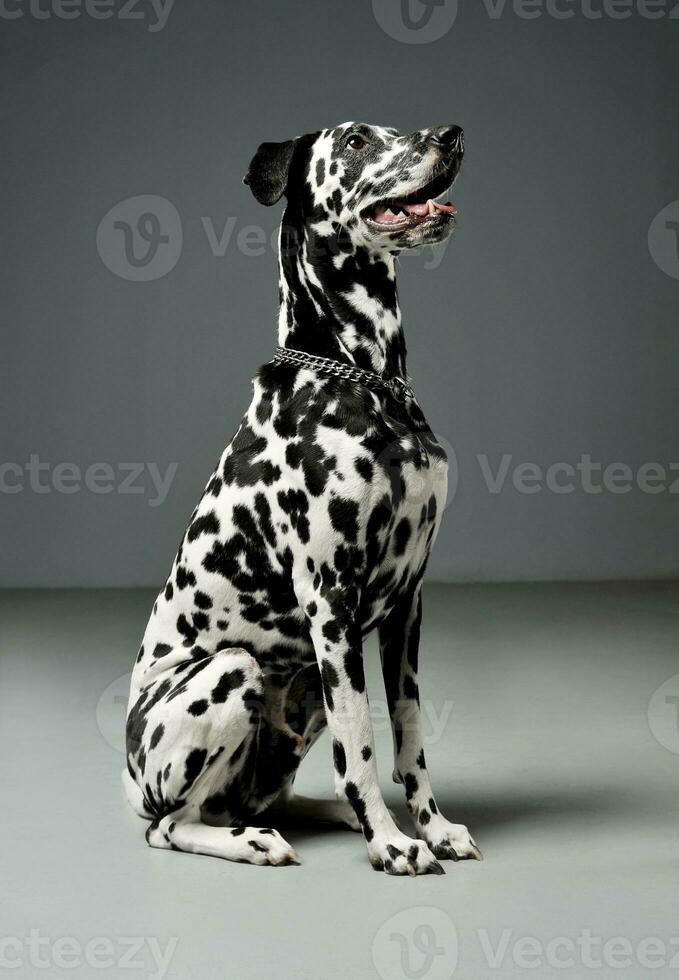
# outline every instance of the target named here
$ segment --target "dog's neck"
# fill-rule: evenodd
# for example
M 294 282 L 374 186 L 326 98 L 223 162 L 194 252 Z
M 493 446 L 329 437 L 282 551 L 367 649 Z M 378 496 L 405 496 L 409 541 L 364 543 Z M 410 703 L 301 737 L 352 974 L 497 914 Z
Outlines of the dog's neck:
M 356 247 L 326 222 L 318 228 L 296 220 L 289 205 L 284 215 L 279 242 L 280 301 L 278 345 L 350 363 L 389 377 L 406 374 L 406 353 L 396 286 L 393 256 L 387 253 L 377 256 L 360 247 Z

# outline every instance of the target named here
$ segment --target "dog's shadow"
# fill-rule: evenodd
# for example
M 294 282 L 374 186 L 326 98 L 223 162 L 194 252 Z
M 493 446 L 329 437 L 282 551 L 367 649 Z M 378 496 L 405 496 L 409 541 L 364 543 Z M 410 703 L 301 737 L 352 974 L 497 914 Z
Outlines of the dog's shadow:
M 492 835 L 510 832 L 513 826 L 531 824 L 545 826 L 553 826 L 563 823 L 571 829 L 578 824 L 588 824 L 609 819 L 614 815 L 620 815 L 630 807 L 630 795 L 622 792 L 619 787 L 599 787 L 573 787 L 544 791 L 537 788 L 534 793 L 513 792 L 480 801 L 466 796 L 447 793 L 436 799 L 438 807 L 451 821 L 464 823 L 478 833 L 485 832 Z
M 586 828 L 613 818 L 624 819 L 631 809 L 643 808 L 643 798 L 622 790 L 618 787 L 600 786 L 595 787 L 559 789 L 541 792 L 537 789 L 534 794 L 514 792 L 482 800 L 449 792 L 437 797 L 437 807 L 450 821 L 467 825 L 481 843 L 518 831 L 525 834 L 527 826 L 540 827 L 543 831 L 559 828 L 560 823 L 569 834 L 579 827 Z M 338 825 L 294 818 L 276 819 L 275 825 L 296 846 L 316 837 L 337 833 L 349 833 L 348 828 Z M 403 832 L 410 835 L 416 833 L 413 821 L 403 802 L 389 793 L 385 795 L 385 801 L 395 815 Z

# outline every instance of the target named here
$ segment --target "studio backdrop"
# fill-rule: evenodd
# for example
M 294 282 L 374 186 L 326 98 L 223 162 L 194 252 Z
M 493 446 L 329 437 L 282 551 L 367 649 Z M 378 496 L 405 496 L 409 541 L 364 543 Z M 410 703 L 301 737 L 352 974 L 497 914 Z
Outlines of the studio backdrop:
M 430 576 L 450 580 L 653 578 L 677 573 L 677 398 L 679 235 L 676 25 L 667 6 L 617 3 L 613 12 L 570 1 L 557 6 L 482 2 L 414 6 L 405 18 L 386 0 L 224 4 L 142 0 L 124 14 L 122 6 L 13 2 L 0 13 L 3 348 L 1 489 L 2 586 L 119 586 L 161 583 L 195 502 L 249 401 L 251 375 L 272 356 L 276 340 L 276 230 L 281 209 L 259 207 L 241 179 L 259 142 L 279 140 L 351 119 L 396 126 L 403 132 L 450 121 L 466 127 L 466 157 L 454 195 L 460 228 L 445 246 L 402 256 L 398 268 L 411 375 L 428 418 L 451 458 L 451 491 Z

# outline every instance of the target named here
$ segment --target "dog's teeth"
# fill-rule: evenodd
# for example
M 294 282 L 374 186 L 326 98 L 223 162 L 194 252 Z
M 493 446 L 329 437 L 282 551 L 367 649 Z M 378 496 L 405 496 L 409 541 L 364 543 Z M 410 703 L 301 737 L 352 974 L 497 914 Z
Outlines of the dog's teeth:
M 429 216 L 434 215 L 435 211 L 434 203 L 430 198 L 427 203 L 428 205 Z
M 390 208 L 387 208 L 385 212 L 386 214 L 387 215 L 391 216 L 396 217 L 396 213 Z

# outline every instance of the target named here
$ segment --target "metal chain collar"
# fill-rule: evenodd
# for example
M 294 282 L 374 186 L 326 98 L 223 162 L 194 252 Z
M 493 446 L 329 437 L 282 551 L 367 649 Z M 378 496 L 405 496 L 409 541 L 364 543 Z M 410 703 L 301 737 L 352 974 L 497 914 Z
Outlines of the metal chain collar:
M 327 358 L 310 354 L 299 350 L 277 347 L 273 359 L 276 363 L 287 363 L 332 376 L 344 378 L 372 389 L 379 389 L 389 392 L 397 401 L 404 403 L 409 398 L 415 398 L 414 393 L 409 383 L 403 378 L 396 376 L 387 380 L 377 373 L 363 369 Z

